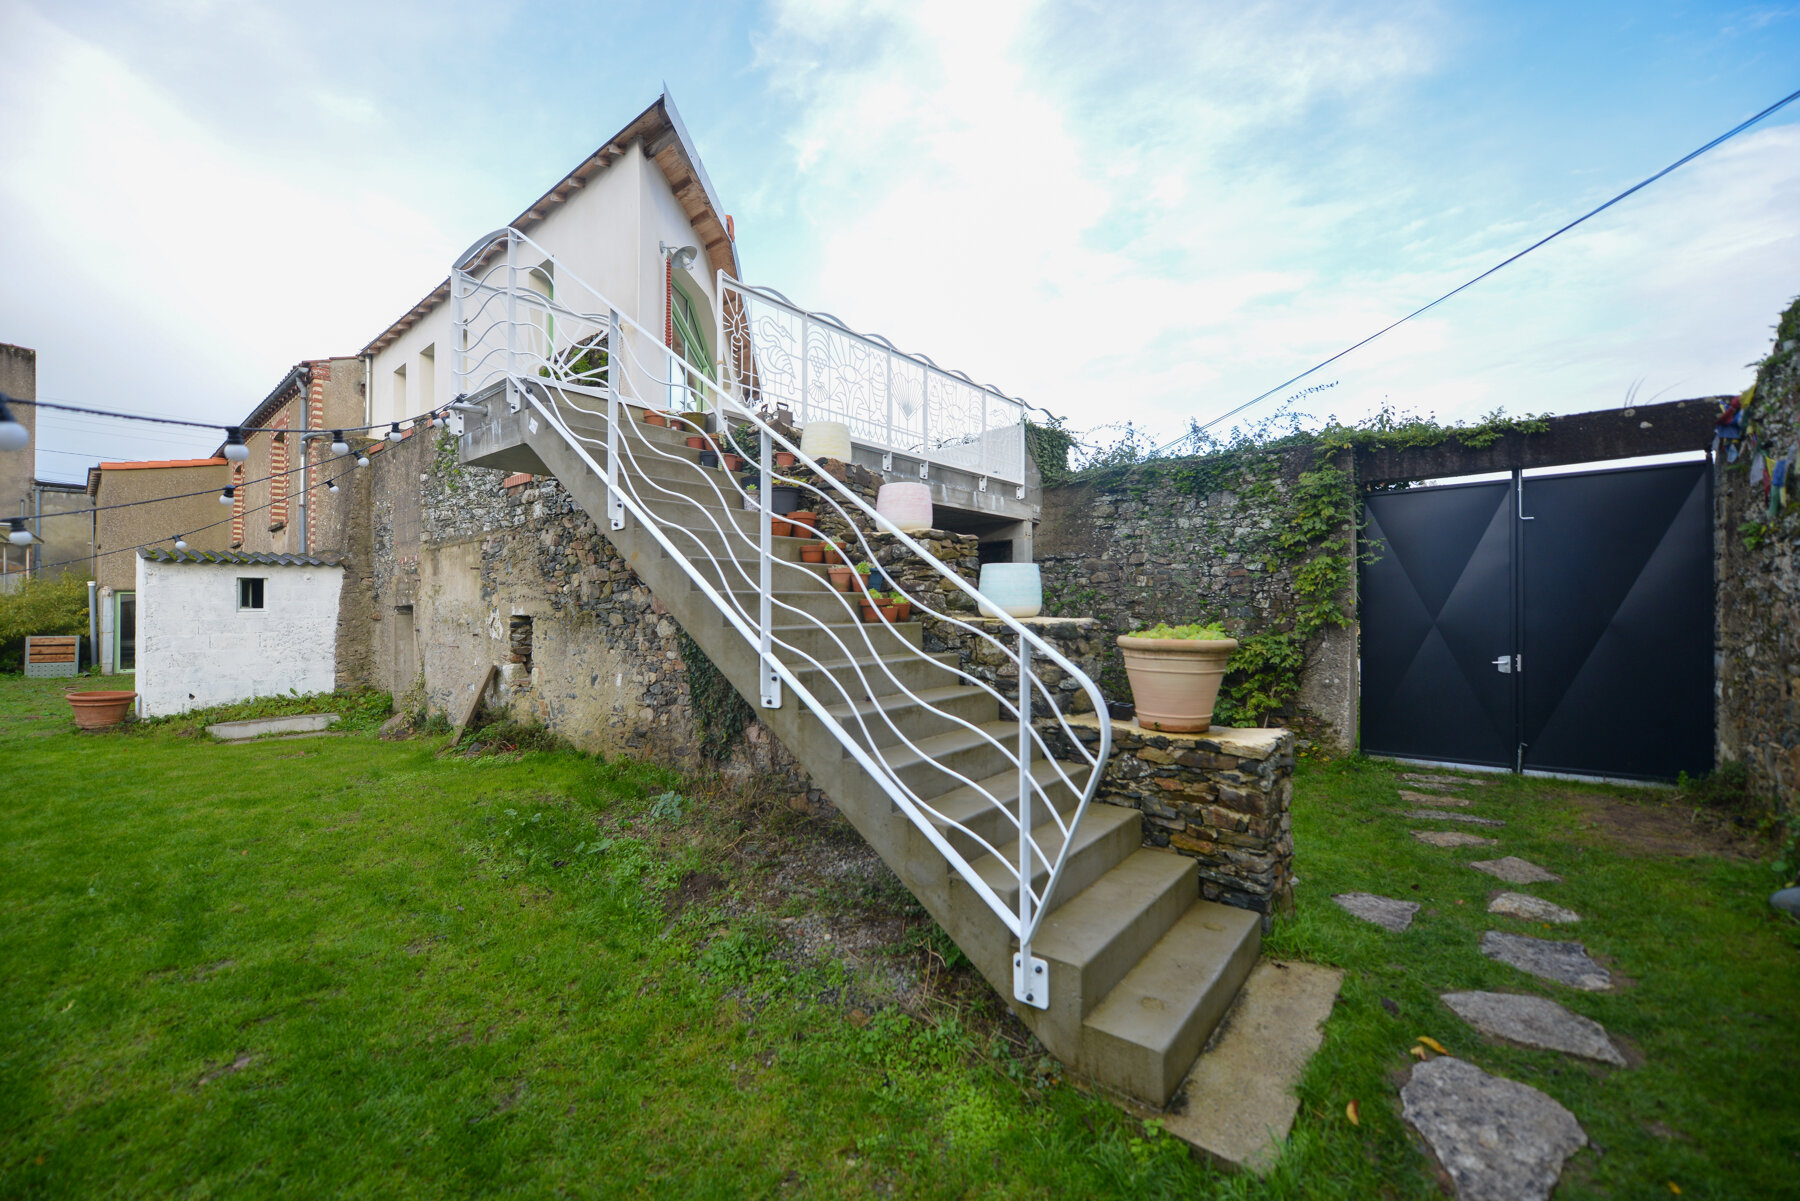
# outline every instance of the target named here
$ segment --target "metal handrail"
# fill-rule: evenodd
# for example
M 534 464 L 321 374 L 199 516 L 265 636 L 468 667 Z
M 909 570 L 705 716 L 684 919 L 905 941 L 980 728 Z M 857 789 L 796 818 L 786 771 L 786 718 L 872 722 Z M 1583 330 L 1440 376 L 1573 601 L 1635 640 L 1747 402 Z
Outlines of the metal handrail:
M 662 345 L 660 338 L 629 318 L 527 236 L 504 228 L 475 243 L 454 265 L 451 290 L 456 336 L 451 358 L 459 394 L 472 395 L 492 383 L 503 383 L 509 407 L 543 419 L 606 485 L 608 520 L 615 531 L 634 518 L 757 654 L 763 707 L 779 708 L 786 688 L 821 722 L 1021 943 L 1014 971 L 1016 999 L 1040 1008 L 1048 1005 L 1046 966 L 1031 954 L 1031 942 L 1049 906 L 1110 752 L 1110 727 L 1102 720 L 1094 751 L 1076 735 L 1051 690 L 1031 671 L 1034 652 L 1068 673 L 1100 712 L 1105 704 L 1096 684 L 1062 654 L 1009 614 L 998 615 L 1018 647 L 912 597 L 917 609 L 985 641 L 1018 666 L 1017 703 L 966 670 L 933 658 L 887 623 L 860 624 L 847 594 L 827 591 L 853 620 L 847 630 L 783 599 L 774 576 L 791 569 L 816 586 L 818 575 L 773 555 L 770 492 L 777 482 L 804 490 L 844 518 L 871 562 L 875 557 L 862 526 L 886 532 L 951 585 L 979 602 L 977 590 L 829 473 L 734 394 Z M 637 377 L 663 389 L 694 389 L 718 410 L 722 423 L 714 444 L 743 452 L 731 424 L 747 423 L 755 432 L 763 486 L 753 536 L 735 518 L 748 494 L 732 476 L 721 490 L 718 475 L 653 443 L 625 408 L 638 396 Z M 945 834 L 954 828 L 997 857 L 995 843 L 938 810 L 903 779 L 891 757 L 897 748 L 988 801 L 1018 833 L 1017 911 L 995 892 Z M 1017 792 L 1003 798 L 933 759 L 894 721 L 889 696 L 924 708 L 1001 752 L 1018 770 Z M 1018 725 L 1015 747 L 954 713 L 937 708 L 901 680 L 886 654 L 899 649 L 957 684 L 984 690 Z M 1078 787 L 1032 721 L 1034 691 L 1088 770 Z M 520 252 L 526 249 L 552 267 L 559 298 L 521 286 Z M 1034 800 L 1041 800 L 1063 843 L 1052 856 L 1034 833 Z M 777 620 L 823 633 L 830 661 L 808 652 Z M 814 478 L 778 474 L 770 459 L 776 447 L 793 454 Z M 1048 791 L 1059 784 L 1080 798 L 1066 819 Z M 605 421 L 604 439 L 574 430 L 575 413 Z M 840 699 L 820 696 L 799 679 L 808 666 Z M 711 491 L 704 502 L 669 485 L 699 481 Z M 596 304 L 590 309 L 568 303 L 569 289 L 583 290 Z M 670 365 L 666 376 L 638 350 L 642 346 Z M 1051 767 L 1048 782 L 1038 780 L 1032 764 L 1039 758 Z M 668 515 L 688 510 L 699 525 L 677 525 Z M 1039 863 L 1049 870 L 1041 890 L 1031 885 Z M 755 602 L 738 600 L 740 586 Z M 723 556 L 706 542 L 717 537 Z

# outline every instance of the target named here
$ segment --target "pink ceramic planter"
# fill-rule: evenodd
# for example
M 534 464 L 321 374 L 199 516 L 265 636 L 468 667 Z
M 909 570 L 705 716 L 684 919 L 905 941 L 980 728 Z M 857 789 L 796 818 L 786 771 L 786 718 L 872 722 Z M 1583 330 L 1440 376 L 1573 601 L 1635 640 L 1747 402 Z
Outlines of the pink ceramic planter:
M 903 532 L 912 533 L 933 529 L 933 507 L 929 485 L 919 483 L 888 483 L 882 485 L 877 495 L 876 506 L 877 512 L 891 521 Z

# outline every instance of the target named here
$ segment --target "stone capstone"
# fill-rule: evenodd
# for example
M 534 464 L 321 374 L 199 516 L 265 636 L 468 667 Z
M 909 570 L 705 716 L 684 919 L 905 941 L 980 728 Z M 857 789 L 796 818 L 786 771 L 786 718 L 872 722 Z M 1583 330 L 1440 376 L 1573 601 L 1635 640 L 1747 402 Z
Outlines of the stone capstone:
M 1588 1142 L 1585 1133 L 1568 1109 L 1537 1089 L 1485 1073 L 1470 1063 L 1443 1056 L 1417 1066 L 1401 1092 L 1403 1118 L 1419 1132 L 1452 1179 L 1459 1201 L 1546 1201 L 1559 1180 L 1564 1160 Z
M 1419 904 L 1367 893 L 1358 892 L 1334 895 L 1332 899 L 1342 908 L 1353 915 L 1396 933 L 1405 931 L 1420 908 Z
M 1471 862 L 1468 866 L 1510 883 L 1519 884 L 1542 882 L 1561 882 L 1561 877 L 1523 859 L 1512 855 L 1494 860 Z
M 1546 997 L 1474 991 L 1444 994 L 1441 999 L 1456 1015 L 1483 1034 L 1534 1048 L 1553 1050 L 1622 1067 L 1627 1063 L 1599 1023 L 1573 1013 Z
M 1466 833 L 1450 831 L 1416 831 L 1411 831 L 1412 836 L 1419 841 L 1428 845 L 1444 848 L 1471 846 L 1489 846 L 1498 845 L 1498 840 Z
M 1571 924 L 1580 921 L 1580 914 L 1537 897 L 1513 892 L 1502 892 L 1492 899 L 1487 908 L 1489 913 L 1516 917 L 1527 920 L 1565 924 Z
M 1546 940 L 1488 930 L 1481 939 L 1480 950 L 1488 957 L 1548 980 L 1586 991 L 1603 991 L 1611 986 L 1610 973 L 1590 957 L 1582 943 Z

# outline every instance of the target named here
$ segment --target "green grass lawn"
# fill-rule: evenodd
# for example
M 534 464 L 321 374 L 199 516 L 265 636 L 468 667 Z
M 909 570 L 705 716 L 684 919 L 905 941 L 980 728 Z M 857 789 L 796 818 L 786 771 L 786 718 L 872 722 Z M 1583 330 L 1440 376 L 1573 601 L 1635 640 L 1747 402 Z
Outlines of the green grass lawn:
M 99 736 L 72 733 L 59 682 L 0 677 L 0 776 L 8 789 L 0 842 L 0 1195 L 78 1197 L 158 1195 L 744 1195 L 1436 1197 L 1435 1171 L 1399 1122 L 1395 1083 L 1421 1033 L 1485 1068 L 1542 1088 L 1573 1109 L 1595 1145 L 1572 1160 L 1559 1197 L 1710 1197 L 1793 1196 L 1800 1173 L 1796 928 L 1766 910 L 1772 873 L 1760 861 L 1621 851 L 1609 803 L 1667 818 L 1652 796 L 1496 778 L 1472 812 L 1508 819 L 1504 848 L 1566 875 L 1567 883 L 1527 888 L 1587 915 L 1576 935 L 1632 982 L 1613 994 L 1570 994 L 1488 961 L 1474 948 L 1487 927 L 1543 933 L 1482 912 L 1494 881 L 1458 865 L 1482 853 L 1432 850 L 1407 839 L 1390 768 L 1357 761 L 1303 769 L 1295 809 L 1300 908 L 1269 940 L 1277 952 L 1345 967 L 1344 993 L 1301 1090 L 1302 1114 L 1284 1160 L 1268 1181 L 1223 1175 L 1050 1071 L 965 968 L 896 998 L 863 959 L 797 954 L 780 920 L 824 905 L 877 918 L 906 905 L 889 890 L 779 893 L 780 854 L 847 837 L 836 826 L 644 767 L 556 751 L 473 758 L 442 754 L 443 738 L 386 742 L 367 734 L 222 747 L 182 723 Z M 1644 1062 L 1623 1072 L 1485 1043 L 1436 1001 L 1439 991 L 1481 987 L 1545 992 L 1622 1036 Z M 1413 898 L 1427 906 L 1410 932 L 1395 936 L 1341 914 L 1328 895 L 1354 888 Z M 924 959 L 928 938 L 894 953 Z

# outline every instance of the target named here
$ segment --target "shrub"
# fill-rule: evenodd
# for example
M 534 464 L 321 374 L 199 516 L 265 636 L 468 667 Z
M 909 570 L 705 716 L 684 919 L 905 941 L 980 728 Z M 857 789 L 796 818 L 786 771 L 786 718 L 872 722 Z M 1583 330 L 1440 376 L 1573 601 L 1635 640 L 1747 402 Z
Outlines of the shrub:
M 1173 626 L 1166 623 L 1160 623 L 1147 629 L 1132 632 L 1131 637 L 1195 640 L 1219 640 L 1231 637 L 1218 622 Z
M 22 670 L 25 637 L 36 635 L 87 635 L 88 629 L 87 580 L 71 573 L 48 579 L 28 578 L 17 592 L 0 595 L 0 671 Z

